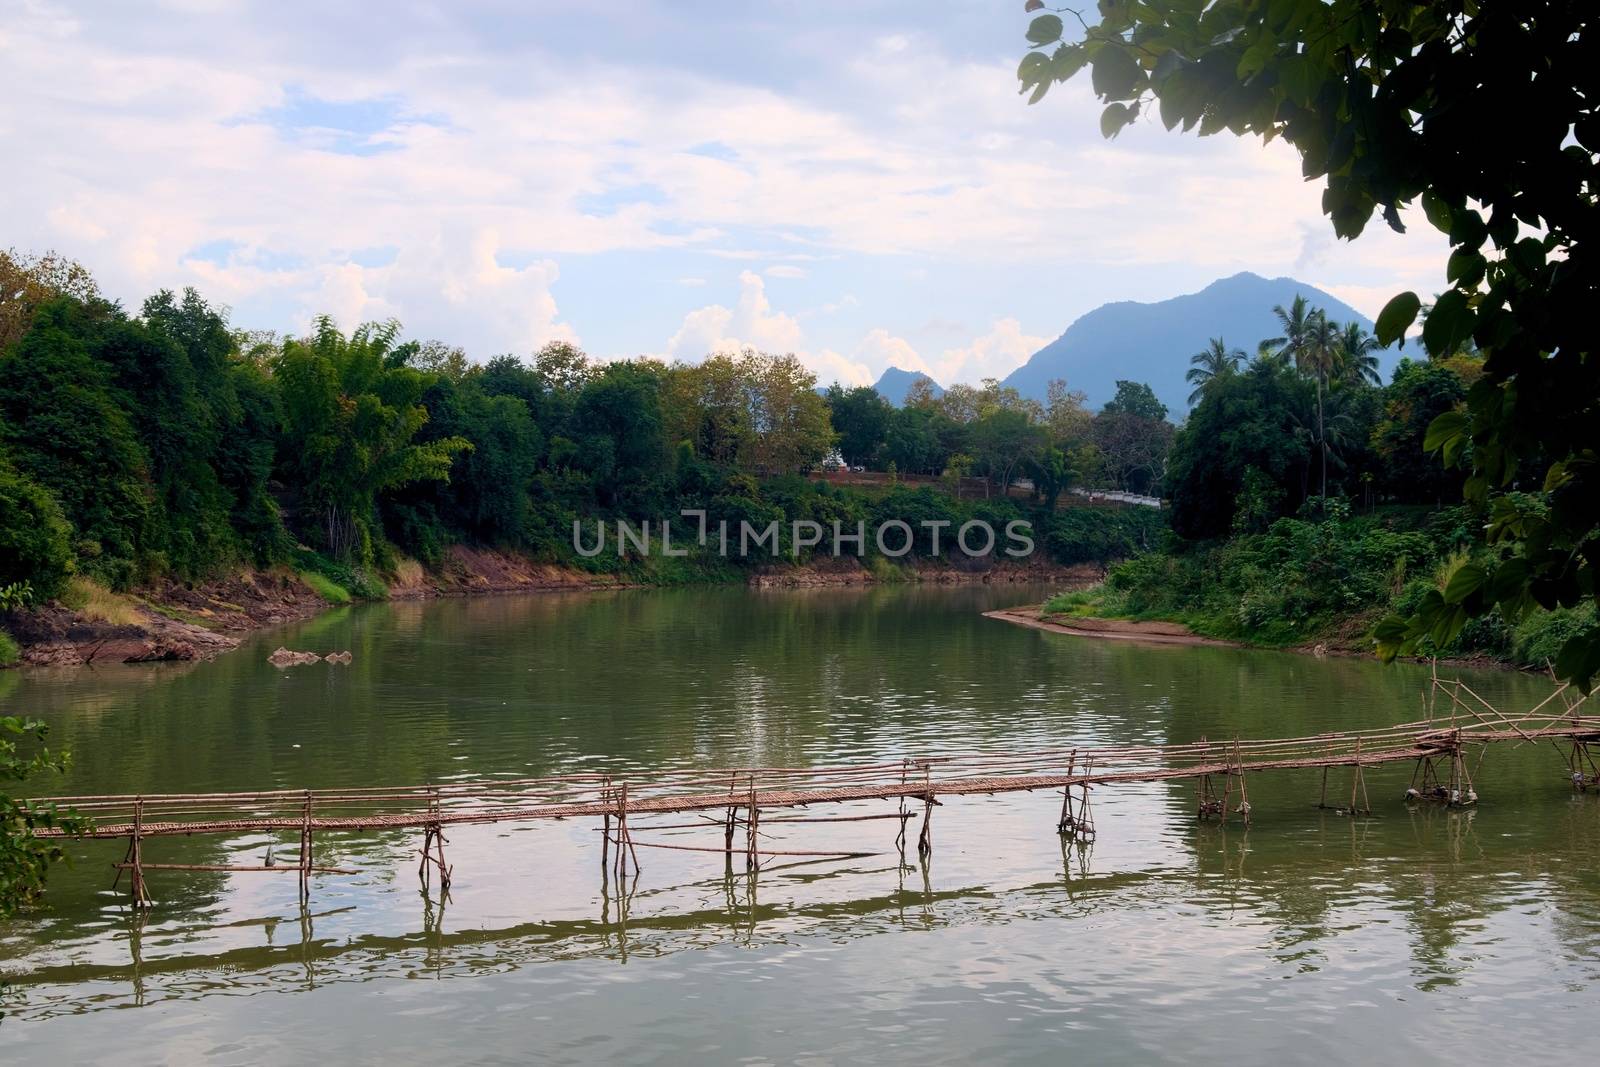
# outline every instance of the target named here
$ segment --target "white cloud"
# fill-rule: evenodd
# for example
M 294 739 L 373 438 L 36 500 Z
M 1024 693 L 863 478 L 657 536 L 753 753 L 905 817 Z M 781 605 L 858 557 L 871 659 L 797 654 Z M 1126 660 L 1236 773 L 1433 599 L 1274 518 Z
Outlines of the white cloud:
M 746 270 L 739 275 L 739 295 L 734 307 L 714 303 L 689 312 L 676 333 L 666 342 L 666 356 L 693 362 L 713 353 L 738 351 L 748 347 L 776 353 L 793 353 L 816 374 L 820 385 L 838 381 L 846 385 L 871 384 L 874 380 L 871 346 L 864 346 L 848 357 L 828 347 L 812 349 L 806 344 L 798 317 L 773 309 L 761 276 Z
M 858 360 L 846 357 L 830 349 L 823 349 L 803 357 L 807 365 L 816 373 L 819 385 L 826 386 L 836 382 L 848 387 L 874 384 L 876 377 L 871 368 Z
M 680 329 L 668 340 L 666 350 L 669 357 L 696 360 L 708 354 L 751 347 L 777 353 L 793 352 L 800 354 L 802 332 L 799 323 L 792 315 L 773 311 L 762 277 L 748 270 L 739 274 L 740 292 L 734 308 L 715 304 L 702 307 L 687 314 Z
M 976 383 L 986 378 L 1003 378 L 1025 362 L 1035 352 L 1053 339 L 1024 333 L 1019 321 L 1013 318 L 1002 318 L 994 322 L 989 331 L 962 347 L 946 349 L 937 364 L 937 372 L 932 376 L 943 385 L 958 382 Z
M 876 328 L 869 331 L 855 349 L 856 359 L 873 368 L 879 377 L 890 366 L 932 375 L 931 370 L 911 344 L 903 338 L 891 334 L 884 328 Z
M 1293 150 L 1223 137 L 1195 140 L 1141 120 L 1108 145 L 1098 137 L 1097 107 L 1082 78 L 1029 109 L 1015 95 L 1014 59 L 973 62 L 920 35 L 868 32 L 794 89 L 748 65 L 724 75 L 564 52 L 508 17 L 490 40 L 469 7 L 405 10 L 383 26 L 335 17 L 311 40 L 283 28 L 307 24 L 292 2 L 266 21 L 246 11 L 210 17 L 213 0 L 180 0 L 183 17 L 109 5 L 82 19 L 25 4 L 0 33 L 0 143 L 30 146 L 7 163 L 0 198 L 8 206 L 8 244 L 60 249 L 89 263 L 109 292 L 133 303 L 158 286 L 200 284 L 217 299 L 283 314 L 398 315 L 412 333 L 457 339 L 477 356 L 573 334 L 558 316 L 553 290 L 565 257 L 606 253 L 687 253 L 766 264 L 769 278 L 821 277 L 841 256 L 914 256 L 859 290 L 867 308 L 891 300 L 895 283 L 952 272 L 1049 267 L 1058 273 L 1181 263 L 1217 273 L 1305 271 L 1370 314 L 1379 291 L 1435 288 L 1444 242 L 1434 233 L 1400 239 L 1377 223 L 1359 243 L 1326 243 L 1306 235 L 1327 232 L 1317 184 L 1302 182 Z M 709 305 L 687 315 L 676 341 L 686 351 L 727 338 L 780 350 L 801 349 L 798 316 L 772 312 L 757 274 L 746 274 L 736 307 Z M 993 373 L 1024 354 L 1021 327 L 1000 319 L 990 333 L 933 361 L 941 381 Z M 295 96 L 393 110 L 355 138 L 372 154 L 340 153 L 337 115 L 281 116 Z M 274 253 L 277 267 L 236 255 L 217 261 L 189 253 L 220 240 Z M 385 267 L 358 266 L 351 250 L 383 245 L 399 250 Z M 704 259 L 667 268 L 693 287 Z M 829 355 L 856 369 L 867 357 Z

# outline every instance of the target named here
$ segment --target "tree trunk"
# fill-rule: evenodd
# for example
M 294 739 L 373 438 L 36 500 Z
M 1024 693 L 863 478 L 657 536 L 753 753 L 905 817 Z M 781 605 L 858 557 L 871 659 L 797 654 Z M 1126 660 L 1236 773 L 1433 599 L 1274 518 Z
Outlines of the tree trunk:
M 1323 382 L 1322 377 L 1319 373 L 1317 380 L 1317 408 L 1318 436 L 1321 453 L 1321 495 L 1325 505 L 1326 497 L 1327 465 L 1327 449 L 1323 413 Z

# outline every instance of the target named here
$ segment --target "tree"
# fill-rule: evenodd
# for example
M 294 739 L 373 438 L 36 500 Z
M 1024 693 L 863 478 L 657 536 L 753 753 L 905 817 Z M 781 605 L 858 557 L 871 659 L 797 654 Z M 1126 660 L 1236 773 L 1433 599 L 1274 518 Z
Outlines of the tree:
M 1222 337 L 1211 339 L 1207 348 L 1190 357 L 1191 368 L 1186 374 L 1186 381 L 1196 386 L 1187 400 L 1191 406 L 1195 404 L 1209 384 L 1237 372 L 1247 359 L 1242 349 L 1228 349 Z
M 1340 379 L 1347 384 L 1376 386 L 1381 384 L 1378 357 L 1374 354 L 1381 346 L 1359 323 L 1351 322 L 1344 326 L 1340 339 L 1338 369 Z
M 1174 531 L 1189 540 L 1224 536 L 1234 528 L 1237 512 L 1250 509 L 1249 524 L 1262 525 L 1267 519 L 1259 513 L 1265 499 L 1282 510 L 1272 515 L 1293 513 L 1305 496 L 1305 477 L 1311 458 L 1310 441 L 1298 432 L 1297 411 L 1311 408 L 1311 384 L 1276 360 L 1258 361 L 1245 372 L 1222 379 L 1205 393 L 1175 437 L 1166 464 L 1166 486 Z M 1268 494 L 1261 490 L 1263 476 L 1282 491 Z M 1240 497 L 1249 490 L 1254 494 L 1242 504 Z M 1254 481 L 1246 482 L 1249 471 L 1257 471 Z
M 0 353 L 19 341 L 31 326 L 38 311 L 45 303 L 57 297 L 68 296 L 82 303 L 90 303 L 100 299 L 98 287 L 89 271 L 80 264 L 54 252 L 32 255 L 22 253 L 14 249 L 0 250 Z
M 1057 446 L 1065 449 L 1079 446 L 1088 440 L 1091 432 L 1092 417 L 1087 408 L 1087 393 L 1069 389 L 1066 381 L 1062 379 L 1051 379 L 1047 384 L 1047 396 L 1044 418 L 1050 439 Z
M 853 465 L 875 466 L 886 440 L 894 408 L 871 386 L 861 386 L 846 390 L 836 383 L 827 390 L 826 398 L 831 423 L 838 436 L 838 447 L 846 462 Z
M 815 389 L 815 376 L 793 354 L 773 355 L 746 348 L 740 358 L 741 368 L 750 384 L 752 424 L 756 435 L 751 454 L 754 468 L 764 474 L 804 472 L 819 464 L 833 446 L 833 433 L 828 421 L 827 405 Z
M 946 421 L 942 415 L 930 407 L 907 406 L 894 410 L 887 428 L 883 453 L 899 471 L 922 474 L 938 474 L 944 469 L 948 456 L 941 443 L 940 424 Z
M 1175 431 L 1172 425 L 1161 418 L 1153 418 L 1108 405 L 1094 420 L 1093 434 L 1103 473 L 1117 489 L 1142 494 L 1159 493 Z
M 285 447 L 281 454 L 293 480 L 302 489 L 317 523 L 308 528 L 334 556 L 364 566 L 375 560 L 379 494 L 418 481 L 448 479 L 452 458 L 470 445 L 458 436 L 420 443 L 417 438 L 429 415 L 420 402 L 430 379 L 407 364 L 415 348 L 396 344 L 399 323 L 363 324 L 346 337 L 326 315 L 317 319 L 310 338 L 287 341 L 274 363 L 274 375 L 282 394 Z
M 1298 369 L 1315 382 L 1316 416 L 1314 438 L 1321 460 L 1320 497 L 1327 498 L 1328 441 L 1324 412 L 1324 399 L 1331 375 L 1339 359 L 1342 348 L 1342 336 L 1338 324 L 1329 320 L 1325 313 L 1319 309 L 1311 314 L 1306 324 L 1307 329 L 1295 354 Z
M 1164 421 L 1168 413 L 1167 407 L 1158 400 L 1148 384 L 1121 380 L 1116 380 L 1114 398 L 1103 407 L 1105 413 L 1123 413 L 1154 421 Z
M 590 475 L 595 493 L 603 504 L 624 510 L 646 509 L 655 498 L 668 465 L 669 450 L 663 427 L 661 396 L 665 368 L 645 361 L 608 363 L 584 384 L 573 413 L 572 427 L 577 437 L 576 464 Z
M 907 388 L 903 401 L 903 408 L 930 408 L 935 406 L 939 398 L 935 395 L 936 384 L 925 375 L 918 375 Z
M 1025 468 L 1033 482 L 1036 495 L 1046 509 L 1054 509 L 1061 493 L 1071 487 L 1077 476 L 1070 454 L 1052 445 L 1025 459 Z
M 984 476 L 986 497 L 993 487 L 1005 495 L 1019 469 L 1038 454 L 1046 442 L 1040 426 L 1028 417 L 1026 412 L 1017 408 L 996 406 L 989 409 L 974 423 L 972 437 L 973 446 L 972 469 Z
M 1264 341 L 1259 351 L 1262 355 L 1269 353 L 1281 362 L 1298 364 L 1308 336 L 1311 331 L 1313 315 L 1304 296 L 1297 294 L 1287 309 L 1280 305 L 1274 306 L 1273 312 L 1279 323 L 1281 335 Z
M 1380 468 L 1382 490 L 1397 500 L 1439 503 L 1459 496 L 1462 480 L 1460 474 L 1442 466 L 1422 449 L 1428 425 L 1441 414 L 1464 407 L 1468 387 L 1459 373 L 1441 363 L 1403 359 L 1396 369 L 1391 385 L 1386 389 L 1382 416 L 1373 433 L 1372 444 L 1382 461 Z
M 1518 619 L 1535 603 L 1550 608 L 1600 600 L 1600 461 L 1594 459 L 1600 424 L 1600 369 L 1588 320 L 1600 285 L 1600 268 L 1590 244 L 1600 179 L 1600 102 L 1586 90 L 1595 68 L 1594 5 L 1570 0 L 1339 0 L 1274 3 L 1222 0 L 1208 4 L 1102 3 L 1098 23 L 1082 23 L 1083 39 L 1067 43 L 1059 14 L 1033 17 L 1018 78 L 1033 103 L 1087 66 L 1104 107 L 1101 130 L 1109 138 L 1150 108 L 1168 128 L 1281 137 L 1300 154 L 1305 177 L 1325 180 L 1323 207 L 1339 237 L 1357 238 L 1375 213 L 1402 231 L 1401 208 L 1419 202 L 1428 222 L 1450 238 L 1449 282 L 1424 324 L 1422 344 L 1435 358 L 1450 355 L 1468 337 L 1486 354 L 1483 377 L 1470 389 L 1466 409 L 1438 416 L 1424 444 L 1448 463 L 1468 467 L 1463 493 L 1492 516 L 1487 535 L 1499 558 L 1488 568 L 1463 569 L 1449 587 L 1407 620 L 1387 620 L 1377 633 L 1380 651 L 1391 657 L 1427 639 L 1446 645 L 1469 619 L 1496 609 Z M 1565 643 L 1555 670 L 1585 687 L 1600 668 L 1599 622 Z M 1393 297 L 1376 321 L 1380 345 L 1402 339 L 1421 309 L 1417 293 Z M 1545 500 L 1509 492 L 1528 460 L 1542 468 Z M 1516 115 L 1518 121 L 1486 123 L 1486 115 Z
M 667 382 L 663 409 L 672 441 L 689 441 L 696 455 L 713 463 L 733 467 L 749 465 L 755 437 L 752 386 L 748 373 L 751 368 L 734 355 L 723 353 L 709 356 L 698 364 L 676 364 Z
M 109 368 L 90 354 L 88 344 L 114 317 L 114 308 L 83 305 L 65 296 L 41 305 L 27 334 L 0 357 L 0 439 L 18 473 L 50 492 L 75 530 L 74 552 L 78 568 L 119 589 L 130 585 L 145 569 L 154 538 L 150 462 L 112 380 Z
M 429 340 L 420 343 L 414 350 L 408 360 L 409 365 L 425 373 L 436 375 L 458 382 L 464 379 L 470 371 L 470 364 L 463 348 L 439 340 Z

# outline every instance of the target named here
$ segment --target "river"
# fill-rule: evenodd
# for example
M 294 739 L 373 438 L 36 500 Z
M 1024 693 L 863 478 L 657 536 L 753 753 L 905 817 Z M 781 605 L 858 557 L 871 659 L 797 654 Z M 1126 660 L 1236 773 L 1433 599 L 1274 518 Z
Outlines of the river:
M 1315 771 L 1268 773 L 1251 780 L 1252 827 L 1197 825 L 1193 784 L 1130 784 L 1096 791 L 1094 847 L 1065 846 L 1053 830 L 1060 800 L 1045 793 L 948 799 L 935 813 L 932 859 L 901 867 L 890 821 L 771 827 L 774 848 L 870 847 L 872 858 L 770 864 L 753 878 L 706 855 L 653 850 L 627 885 L 602 874 L 596 828 L 583 821 L 451 829 L 452 895 L 443 907 L 418 894 L 414 834 L 328 835 L 317 859 L 358 873 L 318 875 L 302 914 L 293 876 L 152 872 L 153 909 L 141 920 L 108 885 L 120 843 L 82 843 L 52 876 L 49 907 L 0 928 L 4 999 L 0 1060 L 39 1063 L 519 1063 L 1151 1061 L 1486 1062 L 1590 1047 L 1600 969 L 1600 797 L 1573 795 L 1553 747 L 1500 745 L 1477 771 L 1478 810 L 1407 809 L 1408 767 L 1368 774 L 1375 817 L 1354 819 L 1318 809 Z M 980 617 L 980 611 L 1039 600 L 1036 588 L 904 588 L 763 592 L 720 588 L 361 605 L 254 638 L 214 663 L 0 674 L 0 706 L 48 719 L 76 762 L 51 792 L 84 793 L 385 785 L 608 768 L 620 773 L 729 764 L 799 765 L 1005 748 L 1301 735 L 1419 718 L 1428 675 L 1421 667 L 1218 648 L 1148 647 L 1043 633 Z M 146 844 L 146 861 L 259 863 L 274 843 L 263 837 L 162 839 Z M 1470 673 L 1474 688 L 1507 711 L 1529 708 L 1552 690 L 1547 680 L 1506 672 Z M 352 651 L 353 664 L 273 669 L 265 654 L 275 646 Z

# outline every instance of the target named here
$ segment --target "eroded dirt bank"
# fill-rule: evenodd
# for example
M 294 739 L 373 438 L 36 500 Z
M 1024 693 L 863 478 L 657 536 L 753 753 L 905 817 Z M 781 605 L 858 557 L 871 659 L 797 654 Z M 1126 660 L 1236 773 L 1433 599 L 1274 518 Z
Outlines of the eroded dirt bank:
M 0 616 L 0 624 L 22 648 L 22 666 L 56 666 L 207 659 L 236 647 L 248 632 L 306 619 L 334 606 L 288 567 L 247 570 L 201 582 L 164 581 L 122 597 L 126 611 L 123 621 L 111 622 L 53 603 L 40 609 Z M 593 574 L 490 549 L 453 545 L 437 568 L 406 562 L 387 578 L 390 598 L 401 599 L 626 588 L 640 584 L 621 576 Z M 1063 566 L 1042 561 L 1001 561 L 988 565 L 927 562 L 877 573 L 853 557 L 822 558 L 798 566 L 774 565 L 749 575 L 748 584 L 756 589 L 871 585 L 883 581 L 958 584 L 1059 583 L 1064 589 L 1091 583 L 1104 575 L 1099 565 Z

